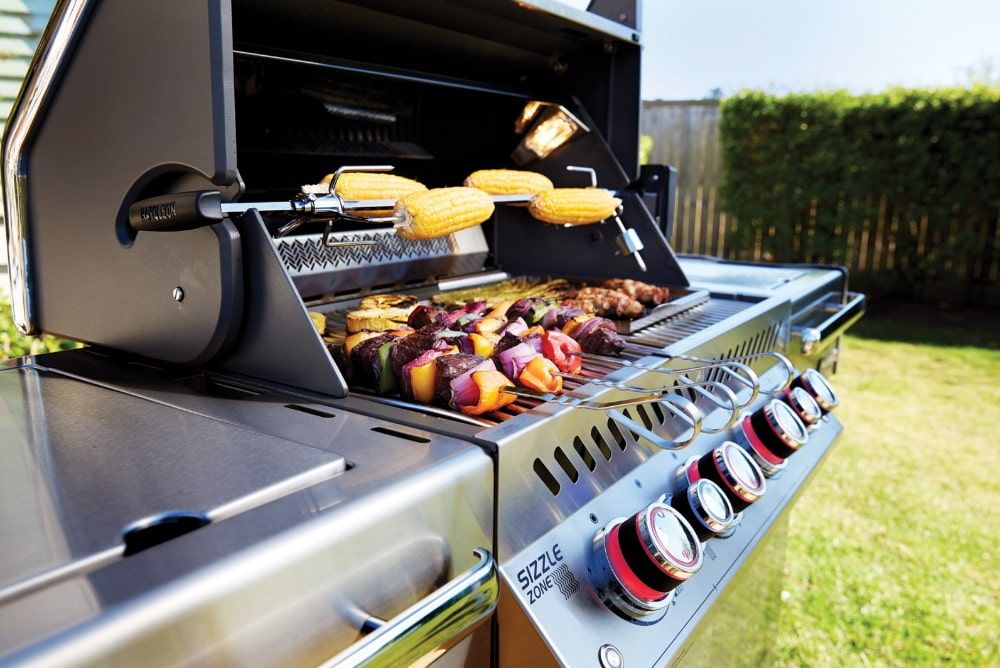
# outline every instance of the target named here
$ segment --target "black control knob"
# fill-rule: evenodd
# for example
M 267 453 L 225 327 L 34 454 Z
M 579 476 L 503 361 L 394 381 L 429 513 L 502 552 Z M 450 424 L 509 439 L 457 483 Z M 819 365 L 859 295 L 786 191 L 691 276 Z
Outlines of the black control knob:
M 808 369 L 791 382 L 791 388 L 800 387 L 812 396 L 824 415 L 834 410 L 839 404 L 839 399 L 834 389 L 824 375 L 815 369 Z
M 812 396 L 806 390 L 801 387 L 790 387 L 784 391 L 783 396 L 784 401 L 789 405 L 807 428 L 811 427 L 819 421 L 823 415 L 822 410 Z
M 726 441 L 699 459 L 691 463 L 687 472 L 687 478 L 692 484 L 700 479 L 712 480 L 723 491 L 730 503 L 734 512 L 739 513 L 751 505 L 766 492 L 766 482 L 764 473 L 748 452 L 732 441 Z
M 701 541 L 724 533 L 732 527 L 736 517 L 733 507 L 725 493 L 715 482 L 707 479 L 699 479 L 685 489 L 673 495 L 669 504 L 683 515 L 692 527 Z
M 662 611 L 670 601 L 672 591 L 701 567 L 702 559 L 701 545 L 695 531 L 682 514 L 670 506 L 656 502 L 627 519 L 615 522 L 599 532 L 595 538 L 592 571 L 593 580 L 599 594 L 605 602 L 632 617 L 645 617 Z

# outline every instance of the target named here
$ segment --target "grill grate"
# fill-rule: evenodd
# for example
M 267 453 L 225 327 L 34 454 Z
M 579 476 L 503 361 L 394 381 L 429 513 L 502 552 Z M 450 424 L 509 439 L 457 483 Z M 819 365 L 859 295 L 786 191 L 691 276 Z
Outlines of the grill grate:
M 657 347 L 670 345 L 720 322 L 748 308 L 751 304 L 741 301 L 713 298 L 707 302 L 650 326 L 633 335 L 625 338 L 635 343 Z
M 632 342 L 659 347 L 668 345 L 705 329 L 749 307 L 749 303 L 732 300 L 714 299 L 692 308 L 625 338 Z M 436 413 L 453 414 L 456 419 L 467 422 L 472 420 L 483 426 L 493 426 L 539 406 L 540 401 L 519 397 L 515 402 L 498 411 L 473 418 L 443 409 L 435 409 Z M 338 333 L 326 338 L 328 343 L 338 344 L 342 343 L 348 309 L 326 312 L 328 331 Z M 641 406 L 636 407 L 639 419 L 649 428 L 655 425 L 662 426 L 670 418 L 654 405 L 648 412 Z M 776 338 L 776 326 L 761 332 L 741 346 L 741 350 L 757 352 Z M 608 444 L 617 444 L 623 451 L 630 436 L 633 443 L 638 439 L 630 433 L 622 434 L 616 425 L 608 425 L 611 437 L 605 441 L 605 447 L 598 446 L 601 456 Z M 600 378 L 618 368 L 589 361 L 584 363 L 581 375 Z M 566 466 L 573 467 L 564 450 L 560 449 L 559 468 L 570 474 Z M 564 379 L 564 391 L 571 392 L 584 384 L 570 379 Z M 636 359 L 642 356 L 637 353 L 626 351 L 623 357 Z M 570 442 L 568 450 L 579 453 L 579 448 Z M 588 457 L 587 468 L 599 459 Z M 422 406 L 412 404 L 415 409 L 424 410 Z M 553 489 L 548 480 L 546 486 Z M 625 409 L 624 414 L 631 417 Z

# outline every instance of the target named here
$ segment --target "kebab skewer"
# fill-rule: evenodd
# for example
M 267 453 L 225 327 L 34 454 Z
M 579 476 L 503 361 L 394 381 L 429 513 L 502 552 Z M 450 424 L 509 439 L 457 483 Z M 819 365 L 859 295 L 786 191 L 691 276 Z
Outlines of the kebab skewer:
M 342 366 L 351 371 L 359 382 L 383 394 L 398 392 L 407 398 L 423 403 L 438 403 L 472 415 L 498 410 L 515 400 L 518 394 L 549 400 L 561 394 L 563 378 L 644 394 L 653 400 L 665 390 L 632 386 L 581 375 L 580 344 L 565 332 L 555 329 L 545 330 L 537 325 L 529 327 L 522 316 L 509 320 L 516 302 L 503 302 L 487 314 L 484 302 L 475 302 L 449 312 L 417 307 L 411 314 L 410 323 L 416 329 L 400 329 L 384 333 L 358 332 L 347 337 L 342 352 Z M 738 403 L 729 389 L 718 383 L 690 383 L 697 388 L 718 387 L 724 394 L 734 414 Z M 577 331 L 591 319 L 570 322 L 579 312 L 571 309 L 557 314 Z M 587 326 L 595 331 L 602 318 Z M 531 304 L 521 303 L 521 311 Z

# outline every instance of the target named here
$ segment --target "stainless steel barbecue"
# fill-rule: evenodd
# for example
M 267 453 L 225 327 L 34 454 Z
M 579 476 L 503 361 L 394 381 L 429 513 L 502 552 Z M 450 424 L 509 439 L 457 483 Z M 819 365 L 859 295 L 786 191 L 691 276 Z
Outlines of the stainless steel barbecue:
M 848 292 L 846 274 L 836 267 L 766 266 L 674 255 L 666 240 L 673 222 L 670 169 L 637 165 L 641 33 L 636 3 L 596 1 L 584 12 L 548 0 L 454 1 L 63 0 L 54 14 L 5 134 L 3 175 L 15 320 L 24 331 L 46 331 L 86 341 L 89 348 L 12 363 L 0 376 L 6 454 L 0 465 L 11 500 L 0 512 L 3 543 L 26 546 L 0 560 L 0 659 L 48 665 L 98 662 L 287 665 L 652 665 L 737 656 L 752 664 L 766 656 L 771 602 L 778 593 L 787 509 L 840 434 L 836 393 L 826 379 L 838 365 L 840 336 L 864 311 L 864 296 Z M 346 315 L 366 296 L 402 292 L 420 299 L 486 289 L 506 279 L 541 280 L 546 277 L 585 283 L 627 277 L 671 288 L 670 301 L 616 325 L 626 344 L 619 356 L 581 351 L 582 370 L 562 373 L 561 393 L 509 387 L 514 403 L 476 416 L 357 384 L 330 352 L 343 342 Z M 559 187 L 598 185 L 614 192 L 622 206 L 603 223 L 573 227 L 544 224 L 530 216 L 523 196 L 498 196 L 489 222 L 443 237 L 417 241 L 398 235 L 394 200 L 354 200 L 304 187 L 330 172 L 394 170 L 435 187 L 457 185 L 476 168 L 520 167 L 544 174 Z M 325 315 L 327 331 L 317 332 L 309 312 Z

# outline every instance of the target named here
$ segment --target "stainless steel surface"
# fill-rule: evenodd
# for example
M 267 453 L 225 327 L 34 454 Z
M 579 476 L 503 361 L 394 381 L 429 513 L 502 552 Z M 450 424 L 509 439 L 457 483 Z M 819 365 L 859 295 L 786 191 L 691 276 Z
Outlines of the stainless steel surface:
M 814 398 L 804 389 L 800 387 L 795 387 L 789 389 L 785 395 L 785 401 L 789 404 L 806 427 L 808 428 L 815 424 L 822 416 L 822 411 Z
M 331 241 L 348 243 L 374 241 L 379 243 L 369 247 L 332 247 L 323 245 L 323 234 L 300 235 L 280 238 L 274 242 L 288 272 L 300 293 L 306 297 L 342 292 L 348 292 L 438 276 L 471 274 L 482 269 L 489 250 L 482 229 L 476 226 L 439 239 L 416 241 L 405 240 L 392 229 L 379 229 L 331 233 Z
M 510 556 L 555 527 L 565 517 L 598 496 L 660 450 L 666 443 L 686 440 L 689 425 L 652 405 L 605 415 L 594 411 L 577 411 L 548 404 L 520 414 L 481 432 L 478 437 L 497 444 L 499 453 L 498 467 L 500 515 L 498 558 L 502 564 Z M 725 300 L 713 300 L 656 328 L 660 337 L 678 342 L 665 348 L 666 355 L 689 355 L 709 359 L 755 352 L 772 343 L 779 322 L 788 318 L 788 302 L 739 303 L 740 309 L 730 309 Z M 623 367 L 607 377 L 634 385 L 657 387 L 662 385 L 661 375 Z M 750 360 L 765 387 L 782 386 L 788 373 L 780 363 L 765 372 L 763 357 Z M 558 499 L 532 474 L 537 460 L 559 486 Z M 615 391 L 584 387 L 577 392 L 586 397 L 616 397 Z M 690 397 L 705 415 L 722 410 L 702 397 Z M 650 356 L 636 360 L 646 367 L 667 365 L 665 358 Z M 733 381 L 730 386 L 743 403 L 750 391 Z M 712 323 L 688 334 L 690 321 L 701 323 L 707 320 Z M 702 434 L 691 448 L 715 437 Z M 506 516 L 518 518 L 517 522 L 503 522 Z M 591 473 L 589 463 L 600 462 Z M 728 315 L 714 319 L 718 310 Z
M 32 307 L 29 240 L 27 236 L 28 224 L 27 182 L 29 167 L 25 150 L 44 108 L 52 86 L 83 22 L 89 4 L 88 0 L 68 0 L 58 4 L 43 35 L 39 48 L 25 76 L 22 92 L 10 113 L 3 140 L 3 191 L 7 239 L 8 271 L 13 320 L 19 331 L 26 334 L 35 332 Z
M 849 292 L 842 298 L 841 294 L 833 293 L 805 313 L 795 317 L 791 333 L 793 340 L 797 338 L 799 351 L 804 355 L 811 355 L 829 347 L 833 340 L 853 325 L 864 315 L 866 307 L 866 298 L 863 293 Z
M 811 368 L 805 370 L 801 376 L 794 380 L 792 384 L 805 390 L 813 399 L 824 414 L 833 410 L 839 405 L 838 395 L 824 375 L 820 372 Z
M 792 450 L 797 450 L 807 443 L 809 435 L 807 429 L 798 416 L 789 405 L 777 399 L 773 399 L 761 409 L 775 435 Z
M 486 549 L 476 549 L 477 563 L 452 581 L 384 623 L 362 640 L 323 664 L 323 668 L 332 668 L 342 666 L 377 666 L 425 664 L 438 658 L 465 636 L 466 632 L 492 613 L 496 607 L 499 594 L 499 583 L 495 559 Z
M 692 527 L 675 509 L 657 500 L 638 515 L 637 529 L 646 553 L 652 556 L 662 569 L 675 580 L 686 580 L 695 574 L 701 567 L 703 558 L 701 547 Z
M 624 334 L 636 333 L 651 325 L 656 324 L 667 318 L 678 314 L 686 310 L 705 303 L 710 297 L 708 290 L 690 290 L 686 288 L 673 288 L 671 292 L 671 299 L 665 303 L 651 309 L 649 313 L 634 320 L 627 320 L 618 321 L 619 331 Z
M 118 363 L 83 350 L 49 356 L 0 372 L 0 416 L 7 439 L 0 460 L 4 484 L 0 490 L 0 533 L 6 549 L 0 564 L 5 582 L 31 576 L 50 565 L 77 569 L 55 583 L 0 605 L 0 660 L 25 665 L 77 665 L 85 663 L 217 665 L 221 662 L 261 665 L 320 664 L 360 638 L 356 609 L 389 619 L 474 564 L 473 548 L 493 543 L 492 465 L 478 448 L 450 438 L 267 391 L 213 383 L 198 390 L 199 374 Z M 210 525 L 127 557 L 120 557 L 120 530 L 132 521 L 169 508 L 204 508 L 216 519 Z M 347 461 L 353 467 L 331 478 L 329 470 Z
M 588 595 L 592 541 L 585 538 L 599 529 L 594 522 L 602 523 L 635 509 L 671 490 L 676 471 L 683 465 L 682 453 L 651 451 L 643 463 L 625 475 L 620 475 L 606 488 L 603 483 L 618 457 L 642 445 L 629 443 L 625 453 L 615 452 L 610 462 L 602 461 L 595 472 L 583 471 L 577 483 L 561 480 L 566 485 L 547 507 L 545 515 L 559 518 L 548 531 L 501 562 L 501 574 L 509 590 L 517 597 L 544 642 L 563 665 L 588 665 L 605 642 L 623 649 L 628 665 L 647 666 L 662 665 L 678 658 L 686 641 L 702 619 L 714 611 L 715 601 L 726 595 L 730 583 L 740 577 L 741 567 L 752 560 L 755 549 L 762 544 L 839 434 L 841 426 L 828 416 L 805 448 L 792 457 L 783 476 L 768 481 L 768 493 L 744 511 L 740 525 L 728 539 L 707 541 L 702 569 L 678 588 L 662 619 L 651 624 L 637 624 L 612 613 L 595 595 Z M 521 588 L 517 575 L 553 546 L 558 546 L 563 562 L 582 585 L 580 593 L 567 597 L 554 590 L 537 597 Z M 521 653 L 517 643 L 500 644 L 500 662 L 503 667 L 531 661 L 531 656 Z M 720 444 L 724 435 L 700 438 L 688 451 L 697 456 Z M 570 502 L 575 491 L 601 484 L 603 491 L 578 507 Z M 501 608 L 500 625 L 505 624 L 505 610 Z M 507 522 L 501 513 L 501 528 Z
M 718 534 L 725 532 L 734 522 L 735 514 L 729 501 L 720 487 L 710 480 L 699 480 L 686 489 L 676 493 L 685 496 L 690 507 L 705 528 L 713 533 Z
M 633 593 L 632 588 L 626 585 L 623 574 L 618 572 L 611 557 L 611 551 L 615 549 L 612 539 L 613 533 L 620 528 L 625 518 L 615 518 L 593 536 L 590 566 L 588 570 L 591 585 L 594 589 L 594 594 L 599 601 L 625 615 L 648 622 L 660 619 L 673 599 L 673 591 L 665 593 L 651 592 L 643 598 Z
M 698 257 L 682 257 L 681 265 L 692 286 L 697 286 L 715 293 L 746 297 L 766 298 L 782 288 L 808 276 L 815 269 L 807 267 L 782 267 L 733 263 Z

